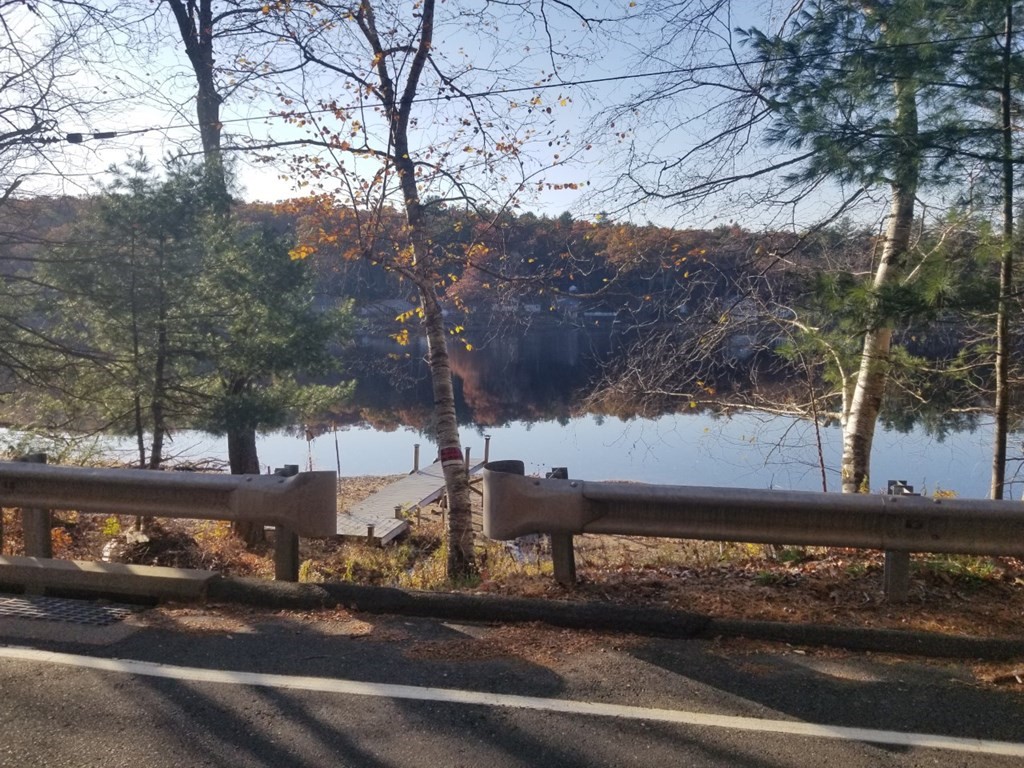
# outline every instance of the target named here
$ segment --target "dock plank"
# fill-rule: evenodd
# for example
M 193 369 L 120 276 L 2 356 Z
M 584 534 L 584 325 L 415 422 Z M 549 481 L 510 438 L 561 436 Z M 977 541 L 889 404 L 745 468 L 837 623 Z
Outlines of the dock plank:
M 373 540 L 380 544 L 386 544 L 408 529 L 408 521 L 395 519 L 395 508 L 400 506 L 403 512 L 408 512 L 436 501 L 443 495 L 445 482 L 442 468 L 439 461 L 410 474 L 383 488 L 338 515 L 337 530 L 339 536 L 367 539 L 369 527 L 373 526 Z M 482 468 L 482 463 L 470 469 L 472 474 Z

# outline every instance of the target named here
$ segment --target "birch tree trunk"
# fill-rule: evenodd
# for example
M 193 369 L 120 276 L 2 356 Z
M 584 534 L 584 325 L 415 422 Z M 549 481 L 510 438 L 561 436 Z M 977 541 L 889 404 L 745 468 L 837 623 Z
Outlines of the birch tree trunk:
M 412 278 L 418 289 L 428 347 L 437 441 L 448 495 L 447 542 L 448 547 L 446 571 L 449 578 L 465 577 L 475 571 L 469 480 L 463 457 L 455 406 L 454 388 L 442 308 L 437 297 L 437 263 L 427 233 L 414 159 L 409 140 L 410 120 L 421 77 L 433 47 L 435 0 L 423 0 L 419 14 L 419 37 L 403 81 L 389 70 L 389 52 L 384 49 L 377 28 L 373 5 L 367 2 L 361 5 L 356 20 L 373 53 L 383 111 L 388 121 L 391 147 L 389 158 L 397 175 L 403 199 L 408 233 L 412 248 L 412 263 L 401 271 Z
M 876 311 L 865 334 L 860 366 L 843 426 L 843 448 L 841 464 L 842 492 L 847 493 L 869 492 L 870 488 L 870 456 L 875 428 L 888 377 L 893 324 L 876 299 Z M 905 259 L 910 243 L 920 169 L 920 150 L 918 141 L 917 84 L 913 78 L 905 77 L 895 82 L 896 112 L 893 129 L 903 140 L 902 152 L 895 166 L 891 186 L 892 200 L 890 214 L 880 259 L 874 275 L 873 288 L 876 293 L 888 286 L 899 283 L 904 276 Z
M 442 309 L 438 301 L 433 284 L 420 283 L 418 287 L 423 311 L 434 400 L 434 413 L 437 431 L 436 435 L 449 503 L 446 534 L 448 546 L 446 571 L 450 578 L 469 575 L 475 571 L 469 478 L 462 453 L 456 413 L 454 389 Z

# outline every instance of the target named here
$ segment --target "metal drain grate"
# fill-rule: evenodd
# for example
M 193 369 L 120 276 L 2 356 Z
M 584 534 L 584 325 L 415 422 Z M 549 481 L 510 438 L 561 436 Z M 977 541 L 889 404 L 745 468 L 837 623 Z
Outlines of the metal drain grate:
M 0 618 L 12 618 L 69 623 L 101 627 L 110 625 L 126 618 L 139 610 L 138 606 L 106 605 L 81 600 L 36 596 L 0 596 Z

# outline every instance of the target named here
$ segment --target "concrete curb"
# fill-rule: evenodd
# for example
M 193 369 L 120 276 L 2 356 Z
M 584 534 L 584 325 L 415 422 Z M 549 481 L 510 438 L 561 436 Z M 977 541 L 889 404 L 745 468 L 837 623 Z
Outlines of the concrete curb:
M 0 556 L 0 588 L 12 587 L 31 593 L 64 593 L 103 594 L 139 598 L 182 600 L 200 600 L 205 594 L 209 583 L 220 578 L 214 571 L 156 566 L 19 556 Z
M 857 651 L 1000 661 L 1024 657 L 1024 640 L 973 637 L 924 632 L 859 628 L 711 618 L 705 615 L 652 608 L 634 608 L 612 604 L 513 598 L 451 593 L 435 593 L 337 583 L 303 584 L 242 578 L 225 578 L 209 582 L 207 599 L 266 608 L 298 610 L 343 607 L 356 612 L 437 618 L 447 620 L 516 623 L 539 622 L 558 627 L 622 632 L 672 638 L 745 638 L 812 646 L 827 646 Z

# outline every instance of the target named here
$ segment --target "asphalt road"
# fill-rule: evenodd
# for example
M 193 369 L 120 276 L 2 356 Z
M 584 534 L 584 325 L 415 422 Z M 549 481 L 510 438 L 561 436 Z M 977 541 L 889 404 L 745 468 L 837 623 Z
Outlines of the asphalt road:
M 0 766 L 437 766 L 771 766 L 1018 766 L 1024 764 L 1024 693 L 978 685 L 960 666 L 732 641 L 663 640 L 530 627 L 485 627 L 406 617 L 184 611 L 147 613 L 106 628 L 0 618 Z

